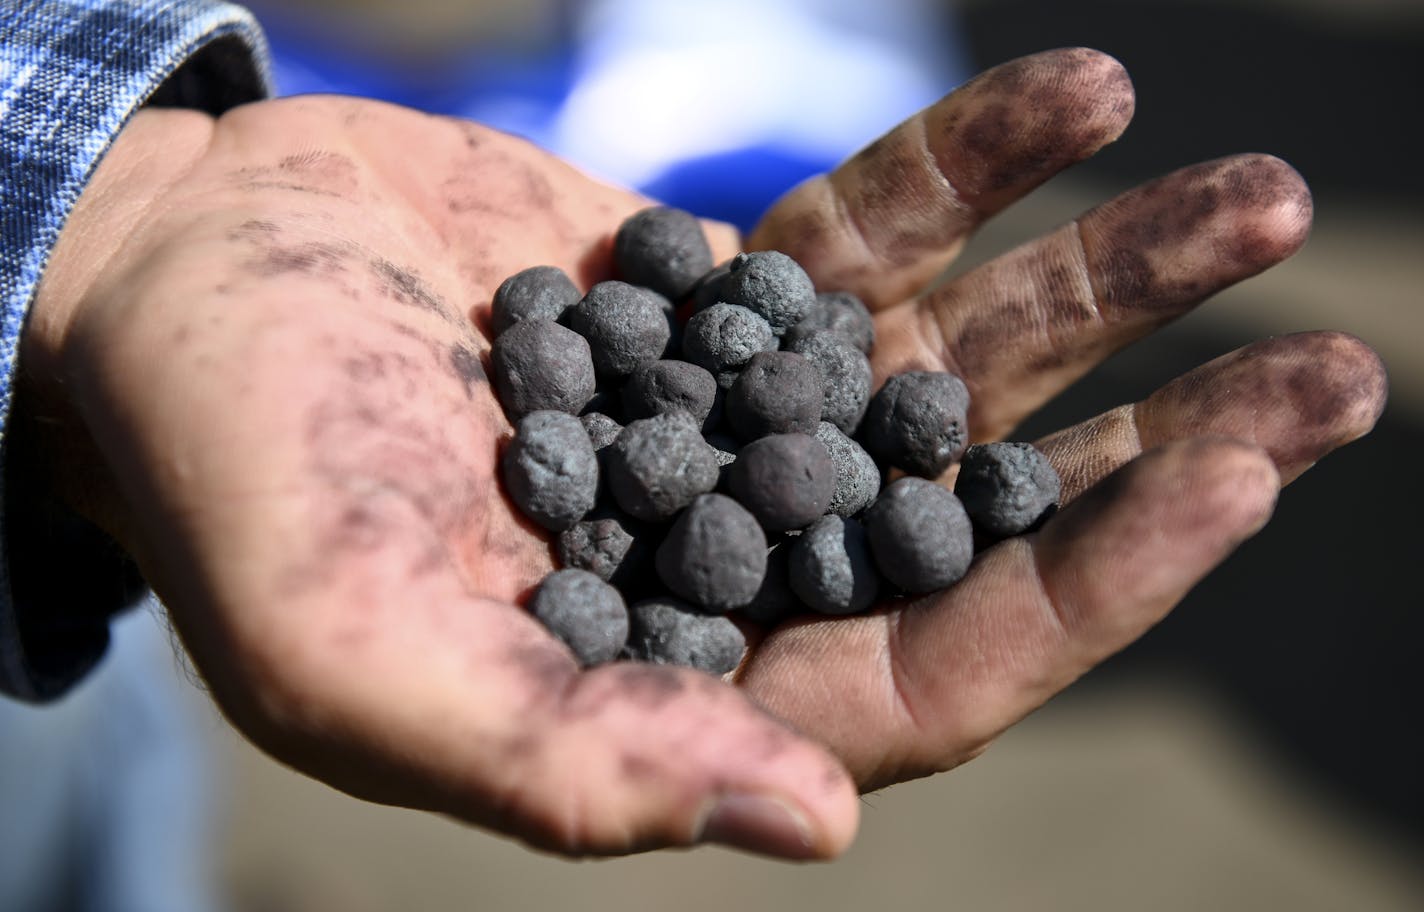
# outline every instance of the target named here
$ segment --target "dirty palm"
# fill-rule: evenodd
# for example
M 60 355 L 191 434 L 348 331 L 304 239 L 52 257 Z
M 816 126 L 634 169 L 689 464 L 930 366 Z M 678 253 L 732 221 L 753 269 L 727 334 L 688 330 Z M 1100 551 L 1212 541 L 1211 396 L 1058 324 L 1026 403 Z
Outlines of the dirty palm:
M 40 292 L 58 318 L 35 329 L 35 349 L 71 366 L 92 439 L 56 470 L 89 512 L 138 556 L 225 713 L 252 739 L 281 760 L 361 797 L 444 812 L 562 853 L 617 853 L 710 840 L 789 857 L 834 857 L 855 835 L 860 791 L 956 767 L 1079 675 L 1142 633 L 1270 514 L 1280 485 L 1373 425 L 1386 395 L 1379 359 L 1353 337 L 1317 332 L 1262 341 L 1208 363 L 1156 391 L 1038 441 L 1063 479 L 1063 509 L 1043 529 L 984 550 L 957 587 L 852 617 L 796 619 L 755 635 L 733 685 L 690 671 L 624 663 L 584 670 L 520 605 L 553 564 L 549 535 L 518 516 L 498 484 L 498 445 L 511 431 L 481 368 L 490 350 L 489 300 L 503 278 L 539 263 L 561 267 L 583 290 L 611 274 L 612 230 L 647 200 L 595 182 L 525 142 L 470 124 L 349 98 L 304 97 L 243 106 L 216 120 L 194 111 L 144 110 L 130 124 L 86 191 L 54 262 L 104 264 Z M 836 170 L 791 190 L 744 240 L 724 225 L 706 225 L 717 262 L 742 249 L 781 249 L 803 265 L 819 287 L 854 291 L 875 313 L 874 380 L 913 370 L 952 370 L 970 389 L 970 440 L 995 440 L 1110 353 L 1220 290 L 1293 254 L 1310 229 L 1311 197 L 1298 175 L 1279 159 L 1249 154 L 1187 167 L 1124 194 L 934 290 L 925 291 L 981 221 L 1120 135 L 1134 110 L 1131 82 L 1112 58 L 1080 48 L 1043 53 L 994 68 L 877 140 Z

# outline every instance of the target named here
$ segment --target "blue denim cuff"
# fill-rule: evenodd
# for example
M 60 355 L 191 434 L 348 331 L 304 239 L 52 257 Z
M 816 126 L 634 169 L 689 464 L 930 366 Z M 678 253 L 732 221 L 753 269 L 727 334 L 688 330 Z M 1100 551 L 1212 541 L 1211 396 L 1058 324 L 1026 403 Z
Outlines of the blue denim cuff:
M 87 672 L 105 651 L 108 619 L 143 591 L 131 560 L 106 536 L 48 497 L 35 478 L 6 463 L 20 336 L 41 275 L 65 221 L 101 157 L 130 116 L 145 103 L 198 108 L 214 114 L 270 94 L 265 42 L 253 17 L 238 5 L 210 0 L 18 0 L 0 8 L 0 246 L 0 687 L 0 692 L 35 702 L 56 698 Z

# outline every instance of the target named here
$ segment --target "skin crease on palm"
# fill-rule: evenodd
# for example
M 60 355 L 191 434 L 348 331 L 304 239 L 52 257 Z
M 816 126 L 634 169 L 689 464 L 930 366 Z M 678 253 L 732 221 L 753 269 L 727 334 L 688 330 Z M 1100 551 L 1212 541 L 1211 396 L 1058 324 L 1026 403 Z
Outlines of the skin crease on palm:
M 1379 359 L 1353 337 L 1321 332 L 1266 340 L 1198 368 L 1137 405 L 1125 405 L 1040 442 L 1064 478 L 1068 505 L 1042 530 L 987 549 L 958 587 L 855 617 L 796 621 L 755 635 L 733 686 L 690 671 L 623 663 L 583 672 L 519 605 L 553 564 L 549 537 L 516 515 L 497 482 L 497 449 L 510 430 L 486 382 L 488 302 L 501 279 L 530 264 L 560 265 L 583 287 L 609 275 L 612 230 L 646 200 L 593 181 L 529 144 L 478 126 L 351 98 L 309 97 L 250 104 L 215 120 L 194 111 L 146 110 L 134 118 L 96 173 L 55 250 L 24 338 L 18 428 L 58 495 L 111 531 L 141 562 L 224 713 L 255 742 L 282 761 L 362 798 L 439 811 L 563 854 L 617 853 L 710 840 L 799 859 L 835 857 L 858 826 L 857 792 L 955 767 L 1085 671 L 1144 632 L 1271 513 L 1279 484 L 1374 425 L 1386 393 Z M 834 172 L 790 191 L 746 240 L 747 248 L 779 248 L 802 260 L 820 287 L 854 289 L 878 311 L 877 378 L 910 368 L 952 368 L 970 384 L 972 440 L 996 438 L 1108 354 L 1222 288 L 1292 255 L 1309 231 L 1311 198 L 1295 171 L 1269 156 L 1242 156 L 1187 168 L 1124 195 L 922 296 L 977 223 L 1118 136 L 1133 113 L 1132 87 L 1118 63 L 1093 51 L 1041 53 L 992 70 L 877 141 Z M 707 225 L 719 260 L 740 247 L 732 229 Z

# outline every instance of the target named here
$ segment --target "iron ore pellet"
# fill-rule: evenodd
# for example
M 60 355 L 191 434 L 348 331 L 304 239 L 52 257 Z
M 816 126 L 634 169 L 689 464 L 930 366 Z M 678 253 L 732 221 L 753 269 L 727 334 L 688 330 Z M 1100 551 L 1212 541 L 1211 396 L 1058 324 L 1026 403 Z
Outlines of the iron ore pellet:
M 701 495 L 677 517 L 657 551 L 655 561 L 658 576 L 671 591 L 707 611 L 724 612 L 747 604 L 754 598 L 765 575 L 767 558 L 767 542 L 755 518 L 737 502 L 726 496 L 714 493 Z
M 766 436 L 753 441 L 741 449 L 728 474 L 728 485 L 733 496 L 769 531 L 784 531 L 802 528 L 826 512 L 835 491 L 836 468 L 825 447 L 814 437 L 799 433 Z
M 619 506 L 634 517 L 651 522 L 666 521 L 700 495 L 713 490 L 719 480 L 719 467 L 713 449 L 705 441 L 695 420 L 684 412 L 672 412 L 629 423 L 607 450 L 606 462 L 609 488 Z
M 804 606 L 791 589 L 788 563 L 792 544 L 797 540 L 793 537 L 785 537 L 771 543 L 768 551 L 766 572 L 762 583 L 752 601 L 737 610 L 743 617 L 760 624 L 771 626 L 804 611 Z
M 619 655 L 629 638 L 630 626 L 629 612 L 618 590 L 593 574 L 579 569 L 563 569 L 546 576 L 530 600 L 530 610 L 556 637 L 566 644 L 585 667 L 611 661 Z
M 625 220 L 616 233 L 614 243 L 614 262 L 626 281 L 649 288 L 666 297 L 676 299 L 683 298 L 713 265 L 712 255 L 700 222 L 687 211 L 659 205 L 641 210 Z
M 535 319 L 520 321 L 496 338 L 492 347 L 491 358 L 496 388 L 507 415 L 513 422 L 534 411 L 548 409 L 578 414 L 594 396 L 595 376 L 589 343 L 577 333 L 550 320 Z
M 802 336 L 785 348 L 806 358 L 820 370 L 823 386 L 823 400 L 821 420 L 830 422 L 848 435 L 854 434 L 864 415 L 869 401 L 872 382 L 872 372 L 867 356 L 841 334 L 829 331 L 820 331 Z
M 906 476 L 887 486 L 866 512 L 865 523 L 875 561 L 882 574 L 907 593 L 921 593 L 942 589 L 959 580 L 967 571 L 973 555 L 973 531 L 968 515 L 954 494 L 928 479 Z
M 926 478 L 937 477 L 964 452 L 967 442 L 967 412 L 970 398 L 967 389 L 959 377 L 943 372 L 907 372 L 890 378 L 871 400 L 859 433 L 865 449 L 878 461 Z
M 777 342 L 769 324 L 760 316 L 743 307 L 724 303 L 718 303 L 690 317 L 684 329 L 682 349 L 685 359 L 706 369 L 715 376 L 730 373 L 734 376 L 756 353 L 776 350 Z
M 693 313 L 699 312 L 712 306 L 721 300 L 721 294 L 722 284 L 731 269 L 731 263 L 728 261 L 714 267 L 700 278 L 690 293 Z
M 778 338 L 799 321 L 816 305 L 816 294 L 813 283 L 802 267 L 790 257 L 775 250 L 739 254 L 731 261 L 729 273 L 721 284 L 721 300 L 743 306 L 764 317 Z
M 671 411 L 682 410 L 694 417 L 700 426 L 705 428 L 717 398 L 718 388 L 713 375 L 700 366 L 679 360 L 660 360 L 635 371 L 624 384 L 622 393 L 625 413 L 630 419 L 648 418 Z
M 516 434 L 505 450 L 502 460 L 503 473 L 511 498 L 530 519 L 553 531 L 567 529 L 585 515 L 595 504 L 599 483 L 599 463 L 587 434 L 578 419 L 564 412 L 536 411 L 521 419 L 516 428 Z
M 624 377 L 638 368 L 659 360 L 665 352 L 671 337 L 668 315 L 670 306 L 665 298 L 651 290 L 619 281 L 605 281 L 594 285 L 583 299 L 569 311 L 569 325 L 588 340 L 594 366 L 599 374 L 611 377 Z
M 828 514 L 819 519 L 803 531 L 790 547 L 789 562 L 789 584 L 796 596 L 808 606 L 823 614 L 840 615 L 864 611 L 874 604 L 880 588 L 879 577 L 864 528 L 858 521 Z
M 534 266 L 516 273 L 501 284 L 494 294 L 491 313 L 491 326 L 497 336 L 517 322 L 533 319 L 546 319 L 558 322 L 567 310 L 578 302 L 580 294 L 576 286 L 562 270 L 553 266 Z
M 835 467 L 836 479 L 835 488 L 826 511 L 844 517 L 851 517 L 860 513 L 873 502 L 881 487 L 881 471 L 871 456 L 857 443 L 829 422 L 821 421 L 815 436 L 825 448 Z
M 653 551 L 649 541 L 649 530 L 632 518 L 611 507 L 601 507 L 558 535 L 557 548 L 560 564 L 564 567 L 585 570 L 622 589 L 629 588 L 650 570 Z
M 604 381 L 596 386 L 594 395 L 579 414 L 584 415 L 596 412 L 605 415 L 622 424 L 625 420 L 622 410 L 621 384 Z
M 848 292 L 822 292 L 817 295 L 816 304 L 803 318 L 783 336 L 784 347 L 792 348 L 797 340 L 818 331 L 830 331 L 840 333 L 867 356 L 873 348 L 875 336 L 873 320 L 868 310 L 857 296 Z
M 623 429 L 623 425 L 604 413 L 595 411 L 591 412 L 586 411 L 579 419 L 588 435 L 596 453 L 601 451 L 612 443 Z
M 757 353 L 742 371 L 727 394 L 726 413 L 733 430 L 746 441 L 771 434 L 798 433 L 814 435 L 821 418 L 824 397 L 820 370 L 805 357 L 795 353 L 778 351 Z
M 711 615 L 700 612 L 693 606 L 674 598 L 662 597 L 635 603 L 630 609 L 630 633 L 627 653 L 633 658 L 651 663 L 691 667 L 716 675 L 723 675 L 735 669 L 741 660 L 746 648 L 745 637 L 734 623 L 724 615 Z
M 1060 478 L 1044 454 L 1031 444 L 1020 442 L 999 442 L 970 446 L 964 454 L 954 489 L 975 526 L 990 536 L 1005 537 L 1020 534 L 1033 528 L 1057 507 L 1061 493 Z

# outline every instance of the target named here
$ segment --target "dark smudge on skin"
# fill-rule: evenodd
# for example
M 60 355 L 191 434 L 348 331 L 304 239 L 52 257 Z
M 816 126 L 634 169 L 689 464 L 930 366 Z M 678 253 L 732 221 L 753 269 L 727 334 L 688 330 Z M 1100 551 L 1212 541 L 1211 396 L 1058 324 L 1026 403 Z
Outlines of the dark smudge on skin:
M 443 299 L 427 286 L 417 273 L 383 258 L 377 258 L 370 261 L 371 270 L 378 280 L 380 290 L 385 296 L 402 304 L 414 307 L 441 316 L 449 321 L 454 321 Z
M 319 149 L 314 149 L 285 156 L 273 166 L 245 167 L 232 172 L 229 177 L 240 189 L 251 192 L 256 191 L 283 190 L 332 198 L 350 198 L 359 187 L 358 170 L 356 165 L 348 156 Z
M 244 263 L 245 271 L 260 277 L 268 278 L 288 273 L 298 273 L 308 275 L 332 275 L 345 272 L 352 257 L 350 244 L 314 241 L 289 245 L 276 245 L 264 248 L 259 254 Z
M 227 239 L 231 241 L 245 240 L 256 241 L 267 239 L 276 234 L 280 229 L 279 225 L 274 221 L 263 219 L 248 219 L 237 226 L 227 234 Z
M 679 672 L 664 666 L 636 663 L 601 668 L 596 677 L 585 679 L 577 690 L 571 692 L 561 711 L 569 718 L 599 715 L 610 705 L 617 706 L 628 705 L 639 711 L 651 713 L 661 710 L 684 693 L 685 685 Z
M 473 400 L 475 388 L 480 385 L 487 383 L 487 377 L 479 355 L 463 343 L 456 343 L 450 350 L 450 363 L 458 379 L 463 382 L 467 397 Z
M 546 643 L 525 643 L 512 648 L 508 655 L 508 662 L 517 672 L 530 680 L 531 690 L 551 698 L 562 695 L 577 671 L 576 663 L 567 650 L 551 641 Z
M 431 399 L 424 408 L 412 409 L 431 390 L 450 382 L 451 366 L 427 360 L 418 353 L 375 349 L 352 340 L 336 339 L 330 344 L 341 351 L 339 382 L 311 408 L 306 421 L 305 439 L 311 476 L 323 494 L 314 500 L 313 543 L 289 576 L 299 588 L 330 581 L 352 552 L 361 553 L 390 543 L 406 556 L 412 578 L 449 566 L 448 548 L 489 516 L 495 481 L 487 466 L 482 467 L 461 428 L 465 401 L 442 396 Z

